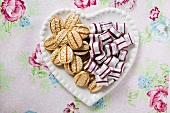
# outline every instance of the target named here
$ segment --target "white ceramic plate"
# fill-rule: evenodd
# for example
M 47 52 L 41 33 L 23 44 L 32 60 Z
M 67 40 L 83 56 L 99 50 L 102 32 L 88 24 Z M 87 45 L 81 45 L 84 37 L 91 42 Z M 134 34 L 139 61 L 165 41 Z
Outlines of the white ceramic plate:
M 112 90 L 125 76 L 131 67 L 135 59 L 137 53 L 139 42 L 139 40 L 137 28 L 136 26 L 129 15 L 126 14 L 126 12 L 119 9 L 113 8 L 105 8 L 107 9 L 102 9 L 92 14 L 81 14 L 80 12 L 70 9 L 64 9 L 58 10 L 49 15 L 45 20 L 42 26 L 40 33 L 40 44 L 42 52 L 43 58 L 46 64 L 49 68 L 50 70 L 53 74 L 64 87 L 79 99 L 83 102 L 89 106 L 90 106 L 93 104 Z M 124 71 L 119 79 L 119 80 L 107 87 L 101 88 L 103 89 L 98 92 L 94 93 L 90 93 L 88 89 L 86 88 L 81 88 L 76 85 L 73 80 L 73 77 L 66 72 L 63 68 L 55 66 L 51 61 L 50 57 L 51 53 L 47 50 L 44 47 L 44 40 L 50 36 L 52 35 L 50 29 L 50 22 L 49 22 L 52 17 L 56 15 L 60 16 L 63 20 L 64 21 L 68 14 L 71 13 L 71 12 L 80 15 L 80 22 L 84 24 L 88 25 L 92 23 L 103 22 L 110 21 L 114 22 L 118 22 L 122 23 L 125 22 L 128 27 L 127 26 L 127 31 L 131 33 L 135 41 L 135 43 L 133 46 L 129 47 L 129 52 L 126 60 L 126 64 L 124 70 Z

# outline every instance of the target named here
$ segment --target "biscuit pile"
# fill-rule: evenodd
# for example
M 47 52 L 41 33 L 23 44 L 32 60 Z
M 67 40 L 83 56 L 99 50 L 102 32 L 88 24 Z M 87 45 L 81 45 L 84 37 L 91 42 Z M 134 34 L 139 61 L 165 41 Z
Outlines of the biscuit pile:
M 44 47 L 48 50 L 52 50 L 53 51 L 51 55 L 51 60 L 55 65 L 59 66 L 63 64 L 65 69 L 69 74 L 74 76 L 74 82 L 79 86 L 88 86 L 88 88 L 91 92 L 95 92 L 101 89 L 103 87 L 97 87 L 94 75 L 92 75 L 88 72 L 84 70 L 84 67 L 87 63 L 90 57 L 89 50 L 90 49 L 88 37 L 90 32 L 87 26 L 83 24 L 79 24 L 79 16 L 75 14 L 72 13 L 67 16 L 65 23 L 63 23 L 62 19 L 58 16 L 54 16 L 50 21 L 50 28 L 51 32 L 53 35 L 46 39 L 44 43 Z

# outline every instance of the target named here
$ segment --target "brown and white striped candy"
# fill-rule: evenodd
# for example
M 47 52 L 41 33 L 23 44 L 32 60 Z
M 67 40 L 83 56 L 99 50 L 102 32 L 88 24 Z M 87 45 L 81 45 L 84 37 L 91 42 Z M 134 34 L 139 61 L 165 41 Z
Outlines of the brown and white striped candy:
M 102 31 L 100 24 L 96 23 L 92 23 L 94 24 L 90 24 L 89 27 L 91 33 L 94 34 L 101 33 Z
M 99 35 L 99 39 L 102 40 L 103 44 L 104 45 L 113 41 L 112 38 L 112 37 L 108 31 L 105 31 Z
M 96 42 L 92 43 L 92 51 L 94 55 L 99 55 L 103 53 L 104 52 L 103 47 L 103 45 L 101 41 Z
M 103 54 L 99 54 L 101 55 L 95 57 L 95 61 L 99 64 L 105 63 L 104 62 L 107 58 L 104 52 Z
M 114 56 L 110 56 L 112 57 L 108 57 L 106 61 L 104 62 L 107 66 L 114 67 L 116 66 L 119 61 L 119 59 Z
M 124 38 L 128 46 L 132 44 L 134 44 L 134 40 L 131 36 L 129 32 L 128 34 L 126 34 L 125 33 Z
M 76 14 L 72 13 L 68 15 L 65 22 L 65 28 L 68 29 L 72 29 L 77 23 L 78 25 L 79 20 L 79 16 Z
M 60 49 L 58 47 L 56 50 L 52 52 L 51 56 L 51 60 L 54 64 L 60 66 L 58 65 L 62 65 L 63 64 L 59 61 L 59 57 Z
M 58 48 L 58 44 L 56 42 L 57 40 L 55 36 L 51 36 L 45 40 L 44 43 L 44 47 L 48 50 L 56 50 L 54 49 Z
M 81 86 L 85 86 L 89 83 L 90 79 L 89 73 L 85 71 L 82 71 L 78 73 L 74 76 L 74 82 L 77 84 L 75 85 Z
M 63 28 L 64 30 L 64 25 L 62 19 L 58 16 L 54 16 L 50 21 L 50 29 L 53 35 L 57 35 Z
M 120 37 L 121 33 L 118 31 L 113 27 L 112 27 L 108 30 L 109 32 L 112 36 L 112 37 L 116 38 Z
M 114 44 L 115 42 L 118 48 L 118 50 L 120 50 L 124 48 L 128 47 L 128 46 L 125 39 L 123 37 L 119 37 L 121 38 L 114 40 Z
M 71 29 L 76 31 L 81 35 L 82 39 L 83 39 L 87 38 L 90 32 L 90 31 L 86 25 L 82 24 L 77 24 L 72 28 L 74 29 Z
M 100 78 L 104 79 L 107 78 L 108 75 L 112 72 L 109 68 L 109 67 L 104 64 L 102 66 L 96 70 L 96 74 L 100 76 Z
M 67 38 L 68 36 L 67 37 L 68 30 L 66 29 L 64 29 L 60 31 L 56 37 L 57 41 L 56 42 L 57 45 L 62 46 L 68 44 Z
M 118 53 L 118 48 L 116 43 L 113 43 L 105 45 L 106 56 L 108 57 L 114 55 Z
M 95 75 L 96 82 L 97 86 L 108 86 L 108 84 L 109 86 L 107 77 L 103 79 L 100 79 L 102 78 L 98 75 Z
M 127 56 L 128 52 L 127 50 L 120 50 L 118 54 L 118 56 L 119 60 L 124 61 L 125 61 Z
M 71 30 L 73 31 L 69 31 L 68 34 L 68 38 L 67 39 L 70 46 L 73 50 L 77 50 L 79 48 L 83 45 L 83 43 L 82 39 L 80 35 L 77 31 Z
M 88 86 L 88 90 L 91 92 L 96 92 L 102 89 L 103 86 L 97 86 L 96 81 L 96 80 L 94 80 L 91 82 L 90 83 Z
M 69 46 L 65 45 L 66 46 L 62 46 L 60 49 L 59 58 L 59 60 L 62 64 L 69 63 L 73 60 L 73 52 L 71 48 Z
M 98 67 L 98 63 L 97 65 L 94 61 L 93 62 L 90 58 L 88 62 L 84 67 L 84 71 L 85 70 L 91 73 L 91 74 L 95 74 L 95 73 L 99 66 Z
M 113 72 L 109 74 L 108 77 L 108 81 L 111 79 L 118 80 L 119 79 L 121 74 L 119 73 Z
M 115 24 L 113 25 L 116 30 L 123 34 L 127 33 L 126 32 L 126 24 L 125 23 L 121 23 L 115 22 L 117 23 L 113 23 Z
M 106 22 L 103 22 L 99 23 L 101 27 L 102 31 L 105 31 L 109 29 L 113 26 L 113 23 L 110 21 Z

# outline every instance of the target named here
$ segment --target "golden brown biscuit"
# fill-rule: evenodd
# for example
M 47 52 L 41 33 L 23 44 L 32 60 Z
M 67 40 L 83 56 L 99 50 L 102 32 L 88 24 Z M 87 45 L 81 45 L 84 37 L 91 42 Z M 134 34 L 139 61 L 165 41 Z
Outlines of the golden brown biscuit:
M 76 85 L 81 86 L 86 86 L 88 83 L 90 79 L 89 74 L 89 73 L 85 71 L 82 71 L 80 72 L 74 76 L 74 83 L 75 81 Z
M 72 29 L 79 21 L 79 16 L 76 14 L 71 13 L 71 14 L 68 15 L 65 22 L 65 28 L 68 29 Z
M 88 86 L 88 90 L 91 92 L 96 92 L 100 90 L 103 86 L 97 86 L 96 81 L 97 80 L 93 80 Z
M 83 45 L 79 48 L 73 51 L 75 53 L 73 54 L 80 55 L 84 55 L 88 53 L 90 48 L 88 43 L 85 41 L 83 41 Z
M 59 32 L 60 31 L 63 29 L 64 29 L 64 25 L 62 19 L 58 16 L 54 16 L 50 21 L 50 27 L 52 34 L 57 35 Z
M 66 29 L 64 29 L 60 31 L 56 37 L 57 41 L 56 40 L 57 45 L 62 46 L 67 44 L 68 43 L 67 39 L 68 35 L 67 37 L 68 30 Z
M 54 64 L 60 66 L 58 65 L 62 65 L 62 64 L 59 60 L 59 56 L 58 58 L 60 51 L 60 49 L 58 47 L 56 50 L 52 52 L 51 56 L 51 60 Z
M 81 36 L 83 40 L 84 39 L 87 38 L 90 33 L 90 31 L 88 27 L 86 25 L 82 24 L 76 24 L 73 28 L 73 30 L 77 31 Z
M 69 46 L 65 45 L 61 47 L 60 50 L 59 57 L 59 61 L 63 64 L 70 63 L 73 59 L 73 52 L 71 48 Z
M 69 73 L 70 75 L 74 75 L 74 73 L 71 67 L 71 64 L 69 62 L 68 64 L 64 64 L 64 67 L 68 74 Z
M 73 30 L 71 31 L 69 31 L 68 34 L 68 38 L 67 39 L 70 46 L 73 50 L 75 50 L 79 48 L 83 45 L 83 42 L 81 36 L 78 34 L 79 33 Z
M 44 41 L 44 47 L 48 50 L 56 50 L 54 49 L 58 48 L 58 44 L 55 42 L 57 41 L 55 36 L 53 36 L 55 35 L 51 36 Z

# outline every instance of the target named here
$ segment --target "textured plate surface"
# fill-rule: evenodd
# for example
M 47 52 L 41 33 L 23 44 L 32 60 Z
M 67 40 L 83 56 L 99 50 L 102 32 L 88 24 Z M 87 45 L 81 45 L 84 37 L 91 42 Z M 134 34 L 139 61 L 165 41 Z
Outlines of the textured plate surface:
M 139 40 L 138 34 L 137 27 L 130 16 L 126 14 L 126 12 L 119 9 L 113 8 L 107 8 L 100 10 L 92 14 L 81 14 L 80 12 L 70 9 L 64 9 L 58 10 L 49 15 L 44 22 L 41 29 L 40 34 L 40 44 L 42 52 L 43 58 L 50 70 L 53 74 L 64 87 L 79 99 L 83 102 L 89 106 L 90 106 L 93 104 L 112 90 L 125 76 L 131 67 L 134 61 L 138 50 Z M 101 88 L 103 89 L 96 93 L 90 93 L 88 89 L 86 88 L 81 88 L 77 86 L 74 82 L 73 77 L 66 72 L 63 67 L 58 67 L 54 65 L 51 61 L 50 57 L 51 53 L 47 50 L 44 47 L 44 40 L 53 34 L 51 33 L 50 28 L 50 22 L 49 22 L 52 17 L 56 15 L 60 16 L 63 20 L 64 21 L 68 14 L 71 13 L 71 12 L 80 15 L 80 22 L 87 25 L 87 26 L 92 23 L 102 22 L 111 21 L 114 23 L 114 22 L 118 22 L 122 23 L 125 22 L 127 26 L 126 29 L 128 30 L 126 31 L 131 33 L 135 41 L 135 44 L 131 47 L 127 48 L 129 49 L 129 52 L 126 60 L 126 64 L 124 70 L 124 71 L 119 79 L 119 80 L 107 87 Z

